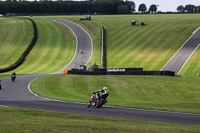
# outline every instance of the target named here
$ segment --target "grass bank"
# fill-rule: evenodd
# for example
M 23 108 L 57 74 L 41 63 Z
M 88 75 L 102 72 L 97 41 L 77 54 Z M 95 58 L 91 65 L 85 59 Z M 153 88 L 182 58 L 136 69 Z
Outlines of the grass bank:
M 112 68 L 119 67 L 142 67 L 146 70 L 160 70 L 167 62 L 173 55 L 184 43 L 192 34 L 195 29 L 199 27 L 200 19 L 199 14 L 174 14 L 172 15 L 98 15 L 92 16 L 92 21 L 82 21 L 78 20 L 83 16 L 65 16 L 61 17 L 61 18 L 73 21 L 81 25 L 85 29 L 89 32 L 93 39 L 94 47 L 94 54 L 92 58 L 93 61 L 97 61 L 99 64 L 100 46 L 100 30 L 101 26 L 105 27 L 107 31 L 106 37 L 107 51 L 107 57 L 108 67 Z M 198 62 L 199 60 L 198 52 L 197 51 L 187 64 L 181 75 L 195 75 L 199 72 L 200 66 Z M 131 26 L 131 21 L 133 20 L 147 23 L 146 26 Z
M 12 18 L 0 18 L 0 58 L 1 56 L 0 63 L 0 68 L 4 68 L 10 66 L 10 65 L 15 63 L 21 56 L 32 40 L 33 38 L 33 27 L 31 21 L 27 20 L 28 19 Z
M 112 132 L 119 133 L 133 133 L 131 132 L 138 133 L 153 133 L 157 132 L 162 133 L 184 133 L 182 132 L 189 133 L 187 132 L 193 133 L 197 133 L 200 131 L 200 127 L 195 125 L 189 125 L 173 124 L 153 122 L 147 122 L 131 120 L 116 118 L 101 117 L 91 116 L 78 115 L 65 113 L 61 113 L 46 111 L 31 110 L 25 109 L 9 108 L 0 106 L 0 131 L 2 132 L 11 133 L 15 132 L 16 133 L 26 132 L 27 133 L 36 133 L 40 132 L 47 133 L 57 133 L 71 132 L 75 133 L 86 132 L 101 133 L 103 132 L 108 133 Z
M 96 63 L 99 64 L 100 64 L 101 60 L 101 27 L 102 25 L 97 24 L 95 20 L 95 19 L 91 21 L 80 21 L 80 18 L 85 16 L 56 16 L 56 17 L 67 20 L 74 22 L 78 24 L 82 27 L 88 32 L 92 39 L 93 45 L 93 49 L 92 56 L 90 62 L 92 64 Z
M 38 39 L 34 47 L 26 59 L 26 60 L 21 66 L 14 70 L 17 74 L 25 74 L 46 73 L 51 73 L 56 72 L 62 69 L 63 68 L 70 62 L 74 55 L 76 46 L 76 41 L 74 36 L 70 30 L 65 26 L 57 22 L 49 20 L 43 19 L 33 19 L 35 22 L 37 26 L 38 30 Z
M 172 77 L 150 76 L 91 76 L 69 75 L 49 75 L 51 76 L 42 77 L 34 81 L 31 85 L 31 90 L 35 93 L 41 96 L 56 99 L 69 101 L 82 102 L 87 103 L 93 91 L 100 89 L 107 85 L 110 94 L 107 105 L 110 105 L 127 107 L 136 108 L 148 109 L 170 111 L 181 112 L 196 113 L 200 113 L 200 83 L 198 78 L 194 77 Z

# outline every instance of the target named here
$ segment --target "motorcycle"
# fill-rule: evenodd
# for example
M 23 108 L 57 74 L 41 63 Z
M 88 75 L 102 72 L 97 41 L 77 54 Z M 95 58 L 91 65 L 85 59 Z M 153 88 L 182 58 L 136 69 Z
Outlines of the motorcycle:
M 90 100 L 87 104 L 87 107 L 95 106 L 96 108 L 100 108 L 107 102 L 107 98 L 109 94 L 107 93 L 100 94 L 98 91 L 97 96 L 97 98 L 93 98 L 93 95 Z
M 12 82 L 14 82 L 16 78 L 15 74 L 14 76 L 13 74 L 11 77 Z

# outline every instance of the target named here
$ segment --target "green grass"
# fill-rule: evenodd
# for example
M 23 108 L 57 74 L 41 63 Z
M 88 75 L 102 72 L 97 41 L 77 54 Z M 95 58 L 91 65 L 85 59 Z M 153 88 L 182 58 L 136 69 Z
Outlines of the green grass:
M 199 47 L 197 50 L 192 56 L 183 68 L 181 72 L 178 74 L 183 75 L 198 75 L 196 74 L 200 73 L 200 61 L 199 63 L 200 59 L 200 55 L 199 57 L 200 49 Z
M 100 58 L 96 57 L 96 52 L 99 55 L 101 41 L 99 40 L 100 28 L 102 26 L 106 27 L 107 32 L 106 36 L 107 50 L 107 60 L 109 68 L 118 67 L 142 67 L 146 70 L 160 70 L 167 62 L 173 55 L 183 44 L 191 35 L 194 30 L 199 27 L 200 19 L 199 14 L 186 14 L 182 15 L 177 15 L 102 15 L 98 15 L 92 16 L 92 21 L 78 21 L 83 16 L 63 16 L 62 18 L 70 20 L 80 24 L 84 28 L 92 35 L 94 46 L 95 48 L 93 52 L 92 63 L 95 59 L 99 63 Z M 188 62 L 185 69 L 183 69 L 184 72 L 180 75 L 196 75 L 199 71 L 200 66 L 198 62 L 199 60 L 197 51 L 192 59 L 191 57 L 191 62 Z M 138 20 L 147 24 L 146 26 L 130 26 L 131 20 Z M 96 25 L 91 27 L 87 25 Z M 98 39 L 95 43 L 94 41 L 94 40 Z M 186 69 L 189 68 L 190 70 Z
M 28 19 L 10 18 L 0 18 L 0 58 L 1 56 L 0 63 L 0 68 L 4 68 L 9 66 L 18 60 L 19 58 L 28 46 L 30 43 L 33 37 L 33 27 L 31 21 L 27 20 Z
M 93 40 L 93 55 L 90 61 L 93 65 L 94 61 L 100 64 L 101 40 L 101 26 L 104 26 L 107 30 L 107 55 L 108 67 L 142 67 L 146 70 L 160 70 L 164 65 L 182 45 L 199 25 L 200 21 L 199 14 L 187 14 L 183 15 L 98 15 L 92 16 L 92 21 L 82 21 L 78 20 L 83 16 L 55 16 L 75 22 L 82 26 L 91 36 Z M 72 33 L 64 26 L 55 22 L 49 20 L 35 19 L 39 29 L 39 39 L 36 47 L 27 60 L 25 65 L 17 70 L 20 73 L 48 73 L 55 72 L 67 65 L 69 61 L 73 56 L 75 48 L 75 39 Z M 200 66 L 198 62 L 199 58 L 197 51 L 186 65 L 180 75 L 196 75 L 199 71 Z M 146 26 L 130 26 L 131 20 L 139 20 L 146 23 Z M 67 32 L 67 36 L 59 36 L 62 32 Z M 12 52 L 7 52 L 5 57 L 9 57 L 8 54 Z M 38 56 L 44 58 L 38 60 Z M 0 25 L 4 25 L 3 20 Z M 67 57 L 66 63 L 63 62 Z M 22 51 L 24 50 L 22 49 L 15 46 Z M 70 53 L 64 55 L 62 53 Z M 15 40 L 10 42 L 16 42 Z M 67 45 L 62 45 L 67 43 Z
M 0 131 L 4 133 L 20 133 L 24 132 L 29 133 L 36 133 L 40 132 L 45 133 L 56 133 L 54 132 L 63 133 L 69 132 L 72 133 L 101 133 L 103 132 L 108 133 L 112 132 L 119 133 L 129 133 L 127 132 L 134 133 L 153 133 L 157 132 L 162 133 L 196 133 L 200 132 L 200 127 L 196 125 L 189 125 L 173 124 L 153 122 L 147 122 L 132 120 L 116 118 L 90 116 L 78 115 L 66 113 L 61 113 L 46 111 L 31 110 L 25 109 L 10 108 L 0 107 Z
M 90 62 L 92 64 L 97 63 L 99 65 L 101 61 L 101 27 L 102 25 L 97 24 L 95 20 L 92 19 L 92 21 L 80 21 L 80 18 L 83 16 L 56 16 L 56 17 L 67 20 L 72 21 L 78 24 L 82 27 L 88 32 L 92 39 L 93 45 L 93 49 L 92 56 Z
M 88 102 L 93 91 L 101 89 L 105 86 L 107 86 L 109 90 L 110 95 L 107 104 L 110 105 L 126 107 L 159 110 L 179 112 L 200 113 L 200 83 L 198 78 L 194 77 L 172 77 L 150 76 L 91 76 L 69 75 L 50 75 L 45 77 L 42 77 L 34 81 L 31 85 L 31 90 L 35 93 L 44 97 L 55 99 L 70 101 L 81 102 L 86 103 Z
M 46 73 L 51 73 L 56 72 L 60 70 L 66 66 L 71 60 L 73 57 L 75 52 L 76 44 L 75 38 L 71 31 L 65 26 L 57 22 L 51 21 L 52 20 L 40 19 L 34 19 L 38 29 L 38 40 L 36 44 L 26 59 L 26 60 L 21 66 L 14 70 L 17 74 L 25 74 Z

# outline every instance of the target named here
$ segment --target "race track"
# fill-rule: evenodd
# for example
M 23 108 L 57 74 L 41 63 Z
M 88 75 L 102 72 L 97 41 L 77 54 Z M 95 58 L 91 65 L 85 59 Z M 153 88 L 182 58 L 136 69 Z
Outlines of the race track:
M 63 24 L 69 28 L 74 34 L 76 38 L 77 44 L 76 48 L 76 52 L 71 62 L 64 68 L 56 73 L 57 74 L 63 73 L 65 69 L 66 70 L 71 70 L 71 68 L 75 68 L 80 69 L 80 65 L 86 65 L 90 59 L 92 55 L 92 40 L 88 33 L 80 26 L 74 23 L 69 21 L 56 18 L 51 18 L 52 20 L 57 21 Z
M 42 98 L 37 96 L 33 94 L 29 91 L 28 87 L 31 81 L 39 77 L 49 75 L 47 74 L 38 74 L 36 75 L 32 75 L 18 76 L 15 82 L 11 82 L 10 78 L 6 78 L 2 79 L 2 82 L 3 88 L 0 92 L 0 105 L 14 107 L 37 109 L 48 110 L 60 112 L 67 112 L 71 113 L 88 115 L 101 116 L 117 117 L 138 120 L 152 121 L 165 122 L 173 123 L 192 124 L 200 124 L 200 115 L 196 114 L 173 113 L 167 112 L 158 111 L 144 110 L 137 109 L 121 108 L 116 107 L 104 106 L 100 109 L 91 107 L 92 108 L 88 108 L 87 109 L 86 104 L 80 103 L 75 103 L 59 101 Z M 76 29 L 78 33 L 84 33 L 84 29 L 80 28 L 77 27 L 81 27 L 75 24 L 74 26 L 70 27 L 69 21 L 59 20 L 61 19 L 56 19 L 56 20 L 69 26 L 74 33 L 76 34 L 77 38 L 83 34 L 78 34 L 74 31 L 74 27 Z M 73 60 L 66 68 L 73 66 L 73 62 L 78 62 L 80 58 L 85 59 L 88 61 L 90 57 L 90 55 L 84 58 L 78 56 L 84 56 L 76 52 L 76 54 Z M 79 48 L 86 50 L 83 48 L 88 46 L 82 46 L 82 45 L 78 40 L 78 46 Z M 90 48 L 85 48 L 88 50 L 93 50 Z M 91 53 L 91 51 L 87 51 L 87 53 Z M 62 71 L 58 72 L 61 73 Z
M 199 46 L 200 44 L 200 28 L 196 30 L 193 34 L 183 45 L 174 55 L 161 70 L 162 71 L 174 71 L 176 75 L 177 74 L 178 74 L 184 66 L 195 51 Z

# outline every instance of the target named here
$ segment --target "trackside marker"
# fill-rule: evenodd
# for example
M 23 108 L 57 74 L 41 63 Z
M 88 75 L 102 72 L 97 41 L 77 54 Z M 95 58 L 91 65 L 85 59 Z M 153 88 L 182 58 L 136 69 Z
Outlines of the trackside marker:
M 64 70 L 64 74 L 68 74 L 68 70 Z

